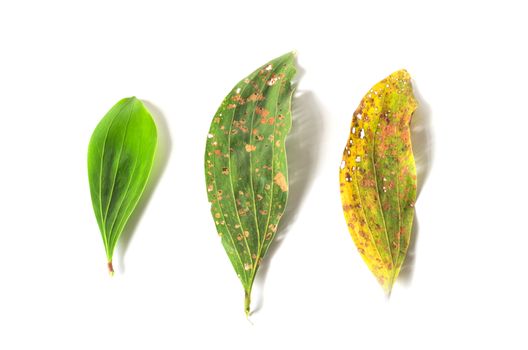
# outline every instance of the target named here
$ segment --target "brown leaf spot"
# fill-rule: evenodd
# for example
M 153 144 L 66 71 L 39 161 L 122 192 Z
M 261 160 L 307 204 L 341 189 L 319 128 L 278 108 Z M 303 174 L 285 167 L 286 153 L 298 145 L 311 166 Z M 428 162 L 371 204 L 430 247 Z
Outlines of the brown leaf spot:
M 374 180 L 373 179 L 365 178 L 362 181 L 362 186 L 367 187 L 375 187 L 376 184 Z
M 343 208 L 344 211 L 348 211 L 353 209 L 353 205 L 351 204 L 343 204 L 342 208 Z
M 282 72 L 281 74 L 277 75 L 276 74 L 272 74 L 270 78 L 267 82 L 268 87 L 269 86 L 273 86 L 274 84 L 285 76 Z
M 245 120 L 239 120 L 241 121 L 236 120 L 234 121 L 233 122 L 233 126 L 238 129 L 245 133 L 249 132 L 248 131 L 248 128 L 245 126 L 246 122 Z
M 245 101 L 241 96 L 240 94 L 237 94 L 231 97 L 231 99 L 232 101 L 237 102 L 241 105 L 242 105 L 246 102 Z
M 257 106 L 255 109 L 255 113 L 260 116 L 265 118 L 266 117 L 269 115 L 269 110 L 266 109 L 260 106 Z
M 254 93 L 247 97 L 247 101 L 255 102 L 256 101 L 261 101 L 265 99 L 264 95 L 261 93 L 254 92 Z
M 274 182 L 278 185 L 283 192 L 284 192 L 288 191 L 288 187 L 285 176 L 280 172 L 279 172 L 275 175 L 274 180 Z
M 236 108 L 236 104 L 229 104 L 227 107 L 227 109 L 232 109 Z

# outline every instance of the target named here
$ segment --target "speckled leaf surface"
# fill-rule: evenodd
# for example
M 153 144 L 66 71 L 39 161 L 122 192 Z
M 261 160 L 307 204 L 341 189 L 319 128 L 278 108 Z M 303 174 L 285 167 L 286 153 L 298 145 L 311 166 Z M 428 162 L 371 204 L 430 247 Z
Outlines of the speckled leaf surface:
M 206 186 L 212 214 L 218 234 L 245 291 L 245 313 L 249 315 L 251 289 L 260 264 L 275 236 L 279 221 L 284 212 L 288 195 L 288 176 L 285 145 L 285 139 L 291 127 L 291 99 L 293 91 L 291 80 L 296 73 L 294 53 L 289 53 L 271 61 L 258 69 L 237 84 L 226 97 L 213 118 L 206 143 L 205 164 Z
M 89 144 L 88 155 L 88 170 L 90 189 L 93 207 L 102 237 L 106 252 L 109 272 L 113 275 L 112 256 L 120 236 L 129 218 L 132 214 L 145 188 L 152 166 L 157 143 L 157 131 L 153 118 L 142 102 L 136 97 L 121 99 L 103 118 L 99 123 L 93 133 Z
M 411 235 L 417 186 L 416 169 L 410 140 L 410 121 L 417 104 L 412 91 L 411 78 L 407 71 L 401 69 L 378 83 L 367 93 L 354 113 L 340 168 L 340 190 L 344 214 L 351 235 L 360 254 L 387 294 L 389 294 L 405 259 Z

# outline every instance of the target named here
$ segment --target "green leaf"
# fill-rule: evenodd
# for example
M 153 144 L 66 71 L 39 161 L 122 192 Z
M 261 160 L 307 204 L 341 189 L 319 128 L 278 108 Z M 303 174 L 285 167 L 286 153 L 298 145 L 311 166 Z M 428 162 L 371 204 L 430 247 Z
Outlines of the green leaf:
M 124 228 L 139 201 L 147 183 L 152 168 L 154 156 L 157 144 L 157 132 L 155 123 L 150 113 L 141 101 L 133 97 L 120 100 L 103 118 L 97 126 L 92 135 L 88 149 L 88 173 L 92 202 L 95 214 L 103 240 L 106 252 L 109 272 L 113 274 L 112 258 L 115 247 Z
M 403 264 L 410 241 L 416 195 L 416 170 L 410 139 L 410 122 L 417 105 L 413 92 L 409 73 L 401 69 L 378 83 L 367 93 L 354 113 L 349 136 L 347 140 L 340 169 L 340 186 L 343 209 L 350 233 L 360 254 L 387 294 L 389 294 Z
M 225 98 L 212 121 L 206 145 L 205 162 L 206 185 L 212 215 L 223 245 L 245 291 L 245 313 L 249 316 L 251 290 L 258 268 L 276 234 L 278 223 L 285 210 L 288 194 L 288 173 L 285 146 L 285 139 L 291 127 L 291 99 L 293 91 L 291 80 L 295 74 L 295 54 L 288 53 L 271 61 L 258 69 L 237 84 Z

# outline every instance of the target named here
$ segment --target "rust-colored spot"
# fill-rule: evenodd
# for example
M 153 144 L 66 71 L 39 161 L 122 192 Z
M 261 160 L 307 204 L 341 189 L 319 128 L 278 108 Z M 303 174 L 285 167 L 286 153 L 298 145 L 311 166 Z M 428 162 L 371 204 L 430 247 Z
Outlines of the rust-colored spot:
M 362 181 L 362 186 L 367 187 L 375 187 L 376 183 L 373 179 L 369 178 L 364 178 Z
M 260 116 L 263 117 L 267 117 L 269 114 L 269 110 L 266 109 L 260 106 L 257 106 L 255 109 L 255 113 Z
M 247 144 L 246 143 L 245 148 L 246 152 L 251 152 L 256 150 L 256 146 L 255 145 Z
M 254 92 L 254 93 L 247 97 L 247 101 L 255 102 L 256 101 L 261 101 L 265 99 L 264 95 L 261 93 Z
M 236 108 L 236 104 L 229 104 L 227 107 L 227 109 L 232 109 Z
M 285 76 L 283 73 L 281 73 L 277 75 L 276 74 L 272 74 L 270 78 L 267 82 L 268 87 L 269 86 L 272 86 Z
M 274 182 L 278 185 L 283 192 L 284 192 L 288 191 L 288 187 L 285 176 L 281 173 L 283 172 L 279 172 L 275 175 L 274 180 Z
M 246 102 L 245 101 L 241 96 L 240 94 L 237 94 L 231 97 L 232 101 L 237 102 L 241 105 L 242 105 Z

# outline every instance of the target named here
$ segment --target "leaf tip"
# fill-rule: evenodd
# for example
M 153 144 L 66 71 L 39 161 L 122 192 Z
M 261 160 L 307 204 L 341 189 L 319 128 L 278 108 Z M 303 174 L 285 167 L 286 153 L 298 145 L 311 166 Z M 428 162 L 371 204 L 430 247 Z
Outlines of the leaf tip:
M 409 81 L 411 80 L 411 76 L 409 72 L 404 68 L 398 70 L 392 74 L 394 76 L 402 80 Z

